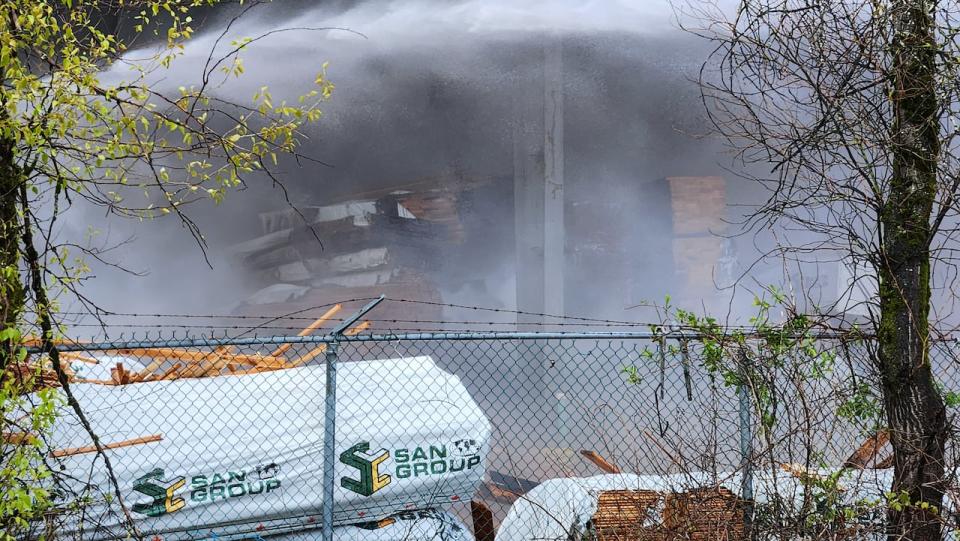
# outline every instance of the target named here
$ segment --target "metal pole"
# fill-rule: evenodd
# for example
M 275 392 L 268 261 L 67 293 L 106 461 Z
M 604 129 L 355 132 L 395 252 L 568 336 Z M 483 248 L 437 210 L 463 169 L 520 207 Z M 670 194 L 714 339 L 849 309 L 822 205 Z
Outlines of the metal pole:
M 335 465 L 335 426 L 336 404 L 336 374 L 338 355 L 338 343 L 335 341 L 328 344 L 325 357 L 326 363 L 326 386 L 324 436 L 324 458 L 323 481 L 324 498 L 323 503 L 323 541 L 333 541 L 333 523 L 335 475 L 334 469 Z
M 747 382 L 749 359 L 745 351 L 740 351 L 740 362 L 741 382 L 737 389 L 737 393 L 739 400 L 739 425 L 741 464 L 742 476 L 741 496 L 745 503 L 744 512 L 744 522 L 749 532 L 752 519 L 752 503 L 754 496 L 753 487 L 752 448 L 752 415 L 751 402 Z
M 323 489 L 323 525 L 322 533 L 323 541 L 333 541 L 333 526 L 336 452 L 335 442 L 336 430 L 336 393 L 338 352 L 339 340 L 347 329 L 386 298 L 382 295 L 377 299 L 373 300 L 353 315 L 345 320 L 330 333 L 334 340 L 328 343 L 325 356 L 326 366 L 326 378 L 324 418 Z

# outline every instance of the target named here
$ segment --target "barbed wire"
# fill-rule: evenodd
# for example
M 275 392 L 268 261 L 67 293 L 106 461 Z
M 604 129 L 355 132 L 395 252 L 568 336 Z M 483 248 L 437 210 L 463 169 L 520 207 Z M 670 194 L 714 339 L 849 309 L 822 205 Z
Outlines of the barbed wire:
M 99 317 L 166 318 L 202 319 L 272 320 L 292 320 L 315 321 L 314 317 L 298 315 L 308 312 L 334 306 L 373 300 L 378 297 L 360 297 L 313 306 L 285 314 L 273 315 L 229 314 L 150 313 L 120 312 L 101 310 L 93 312 L 64 311 L 60 315 L 86 315 Z M 595 324 L 590 326 L 618 325 L 623 326 L 639 326 L 662 325 L 653 323 L 544 313 L 502 308 L 497 308 L 430 301 L 386 298 L 383 302 L 394 303 L 405 303 L 504 314 L 550 318 L 562 321 L 558 322 L 516 321 L 509 324 L 532 325 L 573 325 L 565 322 L 574 321 Z M 444 320 L 368 319 L 371 321 L 417 323 L 460 323 Z M 473 324 L 482 325 L 507 323 L 502 321 L 462 321 L 463 324 Z M 331 321 L 343 321 L 343 318 L 330 318 Z
M 222 314 L 199 314 L 177 313 L 154 313 L 120 312 L 98 309 L 94 311 L 62 311 L 57 313 L 61 315 L 79 315 L 105 317 L 145 317 L 168 318 L 201 318 L 264 319 L 281 318 L 292 319 L 315 320 L 316 318 L 298 315 L 309 311 L 332 307 L 338 304 L 345 304 L 372 300 L 378 297 L 361 297 L 312 306 L 291 312 L 287 314 L 277 315 Z
M 164 313 L 119 312 L 104 310 L 93 312 L 60 312 L 61 315 L 78 315 L 93 316 L 100 319 L 99 323 L 76 323 L 64 322 L 67 327 L 80 328 L 93 328 L 164 329 L 198 329 L 226 331 L 240 331 L 247 334 L 262 330 L 302 332 L 306 325 L 270 325 L 276 322 L 301 321 L 316 321 L 316 317 L 301 314 L 341 305 L 370 301 L 379 297 L 358 297 L 313 306 L 278 315 Z M 472 332 L 480 328 L 488 331 L 499 325 L 508 331 L 518 327 L 541 328 L 631 328 L 664 329 L 668 333 L 696 330 L 673 322 L 643 322 L 556 314 L 432 301 L 386 298 L 384 303 L 404 303 L 481 312 L 554 319 L 558 321 L 526 321 L 521 319 L 508 321 L 463 319 L 459 320 L 384 318 L 363 318 L 383 330 L 385 326 L 392 330 L 411 332 Z M 113 323 L 102 319 L 116 317 L 163 320 L 170 319 L 212 319 L 246 321 L 255 322 L 249 325 L 182 324 L 169 322 Z M 722 325 L 724 331 L 749 333 L 756 330 L 746 325 Z M 468 329 L 450 329 L 449 325 L 460 325 L 472 327 Z M 327 321 L 342 322 L 346 318 L 330 317 Z
M 648 327 L 656 324 L 642 322 L 617 324 L 598 323 L 556 322 L 543 322 L 531 321 L 527 322 L 476 320 L 446 320 L 412 319 L 363 318 L 363 321 L 368 321 L 372 323 L 397 324 L 425 324 L 448 325 L 452 324 L 463 325 L 492 326 L 498 325 L 517 326 L 583 327 Z M 217 328 L 232 328 L 243 327 L 239 325 L 193 324 L 160 323 L 109 323 L 110 326 L 169 326 L 202 328 L 206 327 Z M 77 323 L 68 325 L 75 327 L 98 327 L 104 325 L 95 323 Z M 291 325 L 275 326 L 271 328 L 280 328 L 302 330 L 304 325 Z M 325 318 L 329 322 L 342 322 L 348 318 Z M 317 318 L 307 318 L 302 321 L 315 321 Z

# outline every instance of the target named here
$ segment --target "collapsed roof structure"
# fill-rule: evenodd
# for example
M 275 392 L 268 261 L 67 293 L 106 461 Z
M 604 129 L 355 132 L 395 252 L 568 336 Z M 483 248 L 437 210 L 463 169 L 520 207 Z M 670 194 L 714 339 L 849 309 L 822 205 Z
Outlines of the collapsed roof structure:
M 415 182 L 392 189 L 359 194 L 343 202 L 259 214 L 262 235 L 231 247 L 231 253 L 251 276 L 257 290 L 237 308 L 237 312 L 261 315 L 280 315 L 341 299 L 373 297 L 382 293 L 394 298 L 438 303 L 442 301 L 435 274 L 442 252 L 463 244 L 467 225 L 461 208 L 466 204 L 464 194 L 495 182 L 494 178 L 460 179 L 439 178 Z M 425 318 L 440 319 L 439 307 L 420 306 L 416 314 Z M 402 318 L 388 307 L 379 312 L 381 319 Z

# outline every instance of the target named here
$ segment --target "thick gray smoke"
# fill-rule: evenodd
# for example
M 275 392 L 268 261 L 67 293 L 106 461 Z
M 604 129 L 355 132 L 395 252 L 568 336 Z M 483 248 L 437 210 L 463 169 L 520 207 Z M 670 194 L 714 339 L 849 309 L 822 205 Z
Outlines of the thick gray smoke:
M 325 61 L 336 89 L 319 125 L 312 129 L 303 151 L 326 164 L 283 162 L 281 175 L 294 205 L 324 205 L 359 193 L 438 176 L 506 178 L 501 190 L 491 189 L 471 203 L 464 218 L 473 232 L 459 249 L 438 252 L 435 263 L 444 300 L 510 308 L 515 306 L 512 181 L 518 104 L 525 93 L 542 91 L 543 42 L 548 38 L 562 42 L 565 119 L 564 163 L 568 205 L 568 314 L 644 318 L 623 312 L 627 305 L 677 292 L 671 259 L 670 202 L 666 177 L 722 175 L 729 160 L 716 141 L 699 137 L 708 131 L 694 79 L 705 53 L 704 45 L 676 28 L 668 1 L 446 1 L 296 2 L 278 2 L 256 8 L 228 34 L 236 39 L 280 28 L 339 27 L 357 31 L 290 31 L 260 41 L 244 55 L 247 74 L 219 88 L 229 98 L 246 102 L 261 85 L 268 85 L 277 97 L 292 98 L 308 86 Z M 228 247 L 261 234 L 258 212 L 286 208 L 283 196 L 264 182 L 252 182 L 246 190 L 231 194 L 221 206 L 197 205 L 190 210 L 209 240 L 211 269 L 187 234 L 172 219 L 140 224 L 112 219 L 99 227 L 114 241 L 135 234 L 135 240 L 113 254 L 126 266 L 150 273 L 136 278 L 97 265 L 86 293 L 101 306 L 116 311 L 223 313 L 254 292 L 248 276 L 226 254 Z M 159 84 L 174 88 L 194 82 L 227 13 L 212 12 L 199 36 Z M 756 197 L 727 174 L 727 199 L 742 203 Z M 593 255 L 600 252 L 629 254 L 612 264 Z M 92 213 L 74 223 L 99 222 Z

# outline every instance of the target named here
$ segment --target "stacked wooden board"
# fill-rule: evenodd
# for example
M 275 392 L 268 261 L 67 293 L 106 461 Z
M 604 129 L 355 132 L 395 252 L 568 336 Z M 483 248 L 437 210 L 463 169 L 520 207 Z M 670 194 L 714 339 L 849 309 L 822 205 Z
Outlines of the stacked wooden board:
M 303 365 L 320 356 L 326 351 L 326 344 L 307 345 L 310 349 L 294 357 L 291 344 L 283 344 L 267 353 L 240 353 L 232 346 L 221 346 L 208 351 L 182 348 L 159 347 L 128 348 L 97 351 L 97 356 L 87 352 L 61 352 L 57 355 L 62 369 L 69 383 L 85 383 L 105 385 L 125 385 L 144 382 L 258 373 L 292 368 Z M 44 386 L 60 386 L 50 355 L 28 357 L 24 362 L 13 365 L 9 370 L 18 372 L 19 378 L 39 374 L 39 385 Z M 309 335 L 320 329 L 343 308 L 337 303 L 311 324 L 297 334 L 301 337 Z M 84 366 L 92 367 L 109 364 L 109 378 L 84 377 L 90 370 L 83 370 Z M 346 335 L 355 335 L 370 328 L 370 322 L 363 321 L 346 331 Z M 39 339 L 29 339 L 26 345 L 39 345 Z

